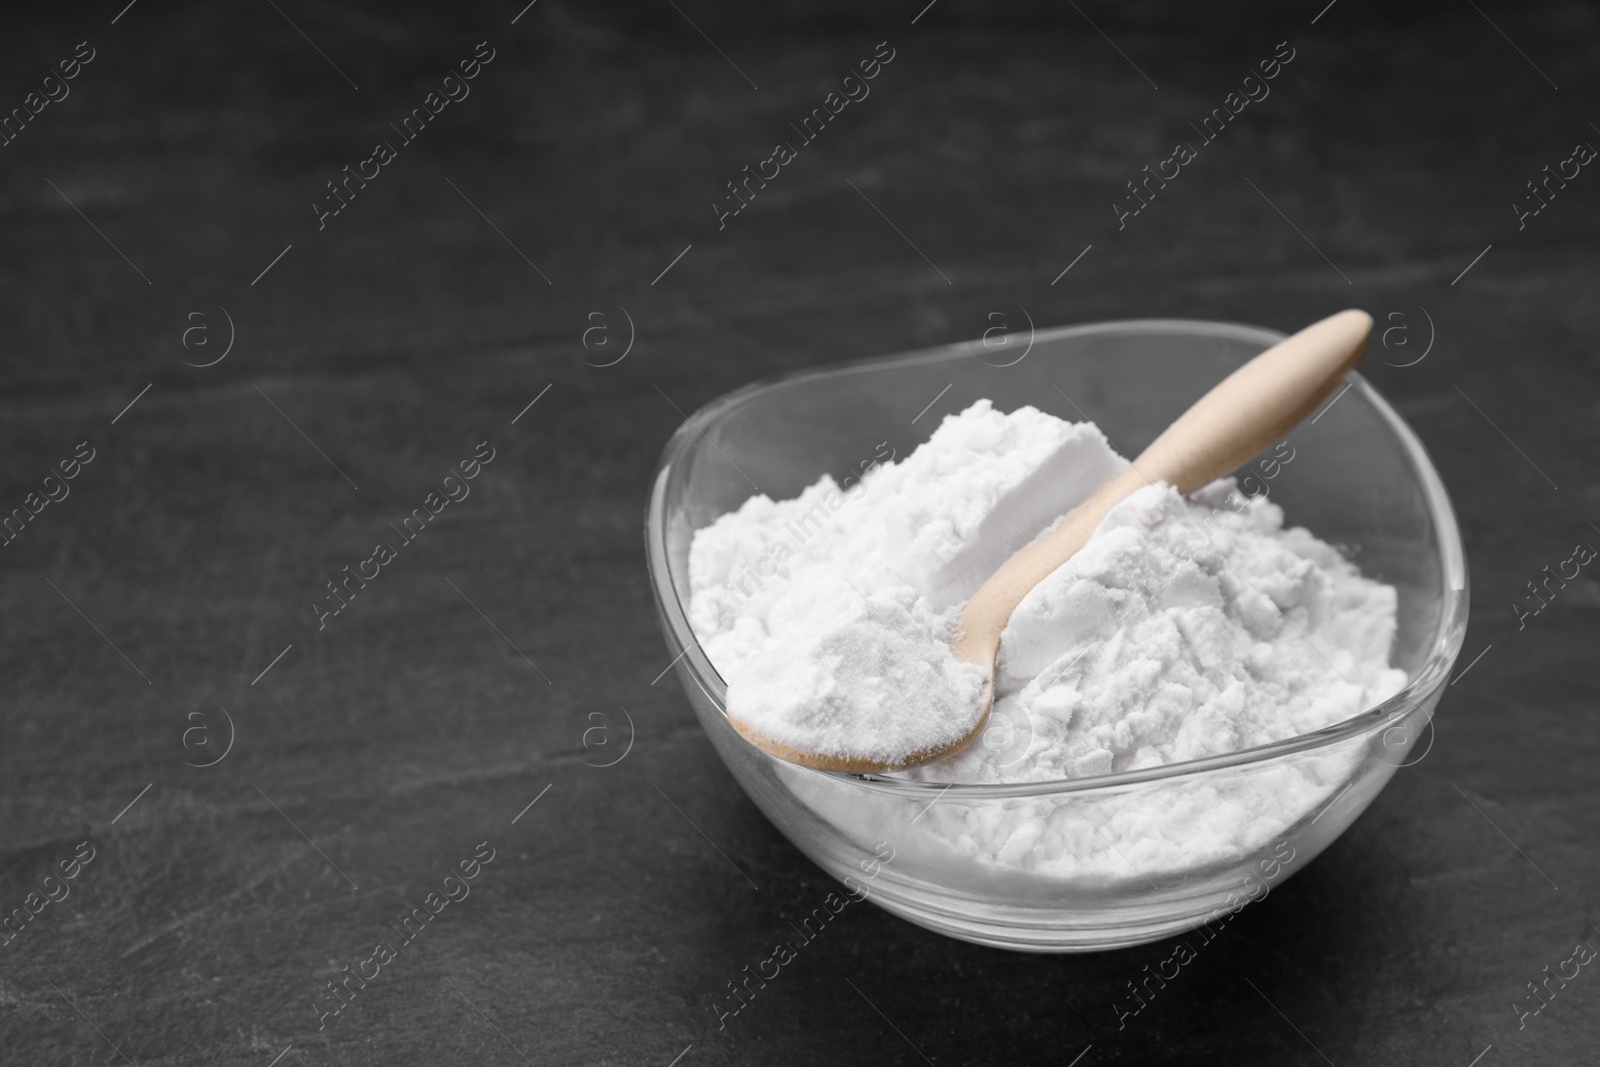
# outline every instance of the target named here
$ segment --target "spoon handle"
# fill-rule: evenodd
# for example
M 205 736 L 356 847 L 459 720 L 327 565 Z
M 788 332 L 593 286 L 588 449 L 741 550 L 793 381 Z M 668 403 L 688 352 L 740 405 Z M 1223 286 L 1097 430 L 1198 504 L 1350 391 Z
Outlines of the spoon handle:
M 1359 310 L 1347 310 L 1324 319 L 1292 335 L 1244 364 L 1201 398 L 1144 450 L 1135 462 L 1146 477 L 1174 485 L 1180 493 L 1189 494 L 1232 471 L 1283 435 L 1314 409 L 1361 357 L 1373 322 L 1369 314 Z
M 1185 412 L 1125 469 L 1077 508 L 1053 530 L 1021 549 L 974 594 L 961 614 L 961 632 L 952 647 L 960 660 L 990 666 L 997 654 L 1000 636 L 1016 606 L 1036 585 L 1085 545 L 1110 509 L 1133 492 L 1153 482 L 1167 482 L 1186 495 L 1229 473 L 1307 416 L 1361 357 L 1373 322 L 1369 314 L 1359 310 L 1346 310 L 1320 321 L 1279 342 L 1232 373 Z

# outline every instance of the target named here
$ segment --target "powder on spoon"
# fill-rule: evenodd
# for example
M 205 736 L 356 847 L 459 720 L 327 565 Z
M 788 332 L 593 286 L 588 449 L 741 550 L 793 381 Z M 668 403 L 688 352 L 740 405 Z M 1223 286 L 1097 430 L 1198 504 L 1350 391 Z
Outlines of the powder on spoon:
M 944 627 L 908 586 L 866 599 L 857 595 L 845 601 L 840 612 L 814 625 L 801 624 L 785 631 L 783 641 L 767 646 L 739 672 L 737 718 L 767 738 L 789 748 L 838 760 L 861 760 L 893 765 L 909 756 L 947 749 L 968 736 L 977 724 L 987 673 L 983 668 L 956 660 L 945 642 L 934 638 Z

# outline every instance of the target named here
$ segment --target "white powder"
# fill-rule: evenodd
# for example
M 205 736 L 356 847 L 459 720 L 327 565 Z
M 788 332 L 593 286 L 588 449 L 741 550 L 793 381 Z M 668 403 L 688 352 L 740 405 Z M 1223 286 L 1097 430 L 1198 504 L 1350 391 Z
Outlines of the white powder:
M 1005 781 L 1074 778 L 1191 760 L 1282 740 L 1345 720 L 1399 690 L 1406 673 L 1388 668 L 1387 654 L 1395 631 L 1396 597 L 1393 588 L 1365 579 L 1333 549 L 1300 529 L 1282 530 L 1282 510 L 1260 498 L 1246 502 L 1239 512 L 1214 515 L 1206 503 L 1221 505 L 1231 486 L 1211 486 L 1190 503 L 1166 485 L 1139 489 L 1109 513 L 1087 545 L 1023 599 L 1002 637 L 998 685 L 1001 719 L 1032 732 L 1026 757 L 1002 768 L 983 746 L 915 772 L 916 777 L 939 781 Z
M 795 624 L 744 664 L 729 691 L 729 709 L 768 738 L 790 748 L 837 758 L 856 758 L 893 766 L 908 755 L 947 749 L 971 733 L 981 710 L 986 671 L 982 667 L 957 661 L 945 641 L 932 637 L 943 628 L 910 586 L 887 594 L 846 599 L 842 612 L 831 614 L 819 625 Z
M 1261 498 L 1243 501 L 1225 479 L 1186 500 L 1165 484 L 1145 487 L 1114 508 L 1085 547 L 1025 597 L 1002 637 L 992 724 L 982 742 L 951 758 L 907 772 L 909 777 L 936 782 L 1014 782 L 1077 778 L 1227 753 L 1319 729 L 1373 706 L 1404 686 L 1405 672 L 1388 667 L 1397 597 L 1301 528 L 1284 530 L 1281 509 Z M 1093 425 L 1067 423 L 1027 406 L 1006 416 L 983 400 L 943 422 L 932 438 L 903 461 L 883 465 L 844 494 L 826 476 L 791 502 L 756 497 L 697 533 L 691 548 L 691 621 L 708 655 L 729 685 L 729 705 L 862 752 L 894 742 L 931 687 L 960 692 L 946 642 L 964 601 L 1001 563 L 1126 465 Z M 1091 826 L 1080 804 L 1073 819 L 1053 802 L 996 807 L 941 803 L 919 829 L 943 848 L 999 865 L 1052 872 L 1126 877 L 1130 868 L 1186 866 L 1256 846 L 1338 786 L 1347 759 L 1305 759 L 1224 785 L 1192 782 L 1179 798 L 1113 797 Z M 875 709 L 886 734 L 852 739 L 842 713 L 850 695 Z M 882 674 L 829 675 L 853 641 L 861 662 L 885 665 Z M 837 806 L 815 775 L 798 779 L 819 807 Z M 933 708 L 928 731 L 938 735 L 955 721 Z M 907 691 L 913 696 L 895 716 L 882 710 Z M 903 667 L 887 669 L 889 655 L 910 655 Z

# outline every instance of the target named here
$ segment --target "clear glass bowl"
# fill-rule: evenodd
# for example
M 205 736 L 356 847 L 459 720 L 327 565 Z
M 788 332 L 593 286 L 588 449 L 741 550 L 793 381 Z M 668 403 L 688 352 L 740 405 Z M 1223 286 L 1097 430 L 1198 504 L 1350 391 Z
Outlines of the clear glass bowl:
M 749 386 L 703 407 L 669 440 L 655 478 L 645 526 L 649 570 L 674 669 L 715 749 L 754 802 L 798 848 L 855 892 L 926 928 L 985 945 L 1031 951 L 1088 951 L 1148 942 L 1202 924 L 1211 930 L 1315 857 L 1366 808 L 1422 736 L 1463 641 L 1468 609 L 1466 566 L 1456 519 L 1441 479 L 1415 434 L 1359 374 L 1328 408 L 1287 435 L 1295 456 L 1269 479 L 1252 463 L 1256 485 L 1284 508 L 1288 521 L 1339 547 L 1365 574 L 1398 588 L 1399 616 L 1391 663 L 1408 671 L 1409 684 L 1385 702 L 1324 730 L 1225 756 L 1081 779 L 1006 785 L 942 785 L 811 770 L 777 760 L 740 739 L 724 717 L 725 684 L 696 640 L 688 620 L 688 552 L 693 532 L 752 496 L 752 482 L 776 499 L 792 497 L 827 471 L 840 481 L 887 442 L 902 457 L 928 437 L 943 416 L 986 396 L 1005 412 L 1027 403 L 1074 422 L 1091 417 L 1123 454 L 1134 456 L 1197 398 L 1232 370 L 1284 336 L 1264 328 L 1202 321 L 1144 320 L 1040 330 L 1019 362 L 973 343 L 883 358 Z M 973 830 L 1002 823 L 1020 828 L 999 850 Z

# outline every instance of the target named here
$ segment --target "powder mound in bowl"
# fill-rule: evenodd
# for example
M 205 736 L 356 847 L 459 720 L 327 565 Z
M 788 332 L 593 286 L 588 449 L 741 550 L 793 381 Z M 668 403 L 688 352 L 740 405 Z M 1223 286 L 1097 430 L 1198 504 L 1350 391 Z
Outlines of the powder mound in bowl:
M 728 686 L 729 714 L 768 738 L 786 747 L 839 759 L 894 763 L 908 754 L 946 749 L 968 735 L 977 724 L 986 673 L 981 667 L 956 660 L 947 643 L 945 623 L 920 602 L 914 590 L 905 587 L 876 594 L 871 600 L 853 595 L 836 615 L 814 624 L 800 624 L 768 639 Z
M 1332 548 L 1299 529 L 1284 531 L 1281 509 L 1261 499 L 1236 499 L 1237 511 L 1223 507 L 1232 486 L 1212 485 L 1187 501 L 1168 485 L 1141 488 L 1112 509 L 1087 545 L 1030 592 L 1014 613 L 1002 637 L 996 689 L 1005 721 L 1024 725 L 1031 739 L 1025 755 L 1004 765 L 977 747 L 912 772 L 923 780 L 990 782 L 1076 778 L 1192 760 L 1282 740 L 1345 720 L 1402 688 L 1407 675 L 1387 665 L 1397 606 L 1395 589 L 1363 577 Z
M 1138 490 L 1110 511 L 1086 546 L 1037 586 L 1019 605 L 1001 638 L 991 719 L 980 740 L 948 758 L 903 772 L 910 778 L 938 783 L 1017 783 L 1082 778 L 1235 752 L 1324 728 L 1371 708 L 1403 688 L 1407 675 L 1388 662 L 1396 629 L 1397 595 L 1302 528 L 1285 528 L 1282 508 L 1223 479 L 1186 498 L 1159 482 Z M 757 496 L 696 532 L 690 550 L 690 622 L 727 687 L 730 718 L 769 717 L 794 733 L 861 754 L 902 741 L 913 728 L 932 738 L 951 728 L 927 694 L 906 698 L 939 676 L 959 692 L 947 643 L 964 602 L 995 569 L 1128 465 L 1091 423 L 1069 423 L 1027 406 L 1006 415 L 981 400 L 943 423 L 910 457 L 861 464 L 862 480 L 822 478 L 791 501 Z M 1058 879 L 1141 880 L 1145 872 L 1195 869 L 1260 847 L 1348 783 L 1361 753 L 1352 748 L 1234 776 L 1066 805 L 1047 800 L 983 807 L 945 799 L 908 830 L 894 801 L 875 804 L 801 768 L 780 767 L 797 793 L 828 819 L 892 824 L 908 846 L 918 837 L 936 853 Z M 1287 442 L 1274 452 L 1282 466 L 1294 459 Z M 847 722 L 865 706 L 879 722 Z

